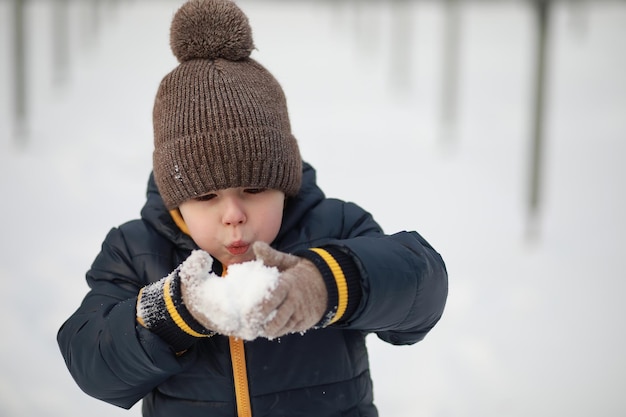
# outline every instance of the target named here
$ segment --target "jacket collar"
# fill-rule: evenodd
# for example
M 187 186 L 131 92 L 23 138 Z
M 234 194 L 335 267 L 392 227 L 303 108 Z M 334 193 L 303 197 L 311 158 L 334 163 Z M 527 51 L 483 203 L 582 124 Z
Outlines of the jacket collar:
M 154 177 L 152 172 L 149 177 L 147 188 L 147 200 L 141 211 L 141 218 L 148 223 L 162 235 L 172 242 L 177 246 L 191 250 L 199 248 L 190 237 L 181 231 L 175 223 L 165 205 L 162 198 L 159 193 Z

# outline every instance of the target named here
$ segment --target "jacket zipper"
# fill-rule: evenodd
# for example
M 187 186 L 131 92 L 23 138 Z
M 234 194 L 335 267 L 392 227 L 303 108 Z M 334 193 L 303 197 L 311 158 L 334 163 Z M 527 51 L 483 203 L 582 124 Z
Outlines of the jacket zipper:
M 247 374 L 247 369 L 245 356 L 244 341 L 229 335 L 229 343 L 231 360 L 233 372 L 237 414 L 238 417 L 252 417 L 249 389 Z M 226 268 L 223 269 L 222 277 L 226 275 Z
M 250 398 L 247 374 L 247 370 L 245 356 L 244 343 L 242 339 L 238 339 L 233 337 L 229 337 L 229 343 L 233 372 L 236 401 L 237 417 L 252 417 Z M 189 231 L 180 213 L 179 209 L 170 210 L 170 214 L 176 224 L 185 234 L 190 235 Z M 224 267 L 222 273 L 222 277 L 226 275 L 226 267 Z
M 230 351 L 233 371 L 237 410 L 237 417 L 252 417 L 249 390 L 244 345 L 244 340 L 230 336 L 229 341 Z

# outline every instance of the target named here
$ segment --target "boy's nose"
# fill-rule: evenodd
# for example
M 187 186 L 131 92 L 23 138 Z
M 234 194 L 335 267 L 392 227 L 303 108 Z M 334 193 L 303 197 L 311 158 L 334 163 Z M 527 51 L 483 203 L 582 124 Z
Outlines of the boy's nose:
M 245 212 L 241 203 L 237 198 L 226 198 L 224 204 L 223 219 L 223 223 L 227 225 L 236 225 L 245 223 L 246 219 Z

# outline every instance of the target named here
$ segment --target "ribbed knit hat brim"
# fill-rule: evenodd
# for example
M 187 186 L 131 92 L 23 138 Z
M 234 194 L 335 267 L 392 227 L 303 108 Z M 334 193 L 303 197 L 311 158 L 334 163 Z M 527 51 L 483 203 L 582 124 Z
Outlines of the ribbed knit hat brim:
M 170 209 L 176 207 L 184 201 L 213 191 L 237 187 L 263 188 L 278 189 L 290 196 L 296 195 L 300 188 L 302 167 L 300 159 L 292 156 L 299 154 L 295 140 L 281 137 L 282 132 L 274 130 L 257 128 L 241 129 L 222 131 L 213 136 L 197 135 L 184 137 L 169 142 L 154 151 L 155 178 L 166 206 Z

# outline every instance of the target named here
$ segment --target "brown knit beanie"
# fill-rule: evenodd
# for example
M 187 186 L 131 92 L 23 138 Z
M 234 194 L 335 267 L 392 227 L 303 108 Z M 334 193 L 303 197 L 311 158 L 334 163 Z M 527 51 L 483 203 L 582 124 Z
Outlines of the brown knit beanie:
M 248 19 L 231 0 L 189 0 L 175 13 L 171 26 L 170 45 L 180 64 L 163 79 L 158 89 L 153 112 L 154 137 L 153 169 L 157 186 L 167 208 L 172 210 L 186 200 L 220 189 L 239 187 L 251 187 L 279 189 L 289 196 L 296 195 L 301 185 L 302 163 L 297 143 L 291 132 L 285 96 L 279 84 L 269 72 L 249 56 L 254 47 Z

